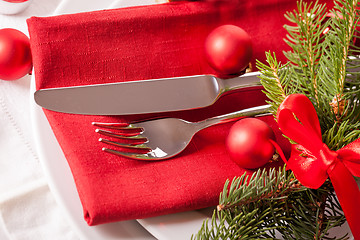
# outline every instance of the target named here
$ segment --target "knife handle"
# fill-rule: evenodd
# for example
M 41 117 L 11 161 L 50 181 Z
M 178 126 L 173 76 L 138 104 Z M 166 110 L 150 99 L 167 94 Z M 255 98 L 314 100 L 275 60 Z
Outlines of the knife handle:
M 219 83 L 219 86 L 221 86 L 221 90 L 224 92 L 240 89 L 252 87 L 258 87 L 262 86 L 260 82 L 260 72 L 252 72 L 234 78 L 224 79 L 217 79 Z

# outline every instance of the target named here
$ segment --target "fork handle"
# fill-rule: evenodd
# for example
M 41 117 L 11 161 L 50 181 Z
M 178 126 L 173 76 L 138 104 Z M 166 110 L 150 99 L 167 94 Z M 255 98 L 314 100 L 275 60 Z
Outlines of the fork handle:
M 261 116 L 266 115 L 270 115 L 270 105 L 262 105 L 260 106 L 254 107 L 246 109 L 245 109 L 231 113 L 218 116 L 210 118 L 207 119 L 196 123 L 198 127 L 198 131 L 214 125 L 225 123 L 232 121 L 238 120 L 239 118 L 250 117 Z

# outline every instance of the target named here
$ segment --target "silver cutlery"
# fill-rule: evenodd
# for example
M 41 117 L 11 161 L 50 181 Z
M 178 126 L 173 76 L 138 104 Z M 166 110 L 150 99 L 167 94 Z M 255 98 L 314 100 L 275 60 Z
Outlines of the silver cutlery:
M 214 125 L 236 120 L 245 117 L 252 117 L 269 114 L 270 105 L 263 105 L 219 116 L 214 117 L 198 122 L 191 122 L 176 118 L 164 118 L 128 124 L 124 123 L 93 123 L 93 125 L 99 127 L 95 131 L 104 136 L 114 139 L 112 140 L 101 138 L 99 140 L 107 145 L 115 147 L 117 150 L 105 147 L 101 149 L 106 152 L 134 159 L 143 160 L 161 160 L 170 158 L 182 152 L 187 146 L 195 134 L 201 130 Z
M 204 75 L 181 77 L 126 82 L 80 86 L 57 88 L 42 89 L 35 92 L 34 96 L 36 103 L 44 108 L 54 111 L 76 114 L 97 115 L 125 115 L 146 113 L 176 111 L 206 107 L 212 104 L 225 93 L 237 89 L 246 89 L 250 87 L 260 87 L 261 85 L 258 72 L 255 72 L 228 79 L 222 79 L 209 75 Z

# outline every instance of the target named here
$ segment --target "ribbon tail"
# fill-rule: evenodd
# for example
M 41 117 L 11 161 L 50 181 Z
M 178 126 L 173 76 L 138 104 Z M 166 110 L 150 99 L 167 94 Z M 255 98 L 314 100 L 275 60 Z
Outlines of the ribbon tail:
M 355 240 L 360 240 L 360 191 L 358 186 L 354 178 L 350 172 L 340 160 L 329 173 L 328 172 L 331 181 L 348 223 L 353 235 Z

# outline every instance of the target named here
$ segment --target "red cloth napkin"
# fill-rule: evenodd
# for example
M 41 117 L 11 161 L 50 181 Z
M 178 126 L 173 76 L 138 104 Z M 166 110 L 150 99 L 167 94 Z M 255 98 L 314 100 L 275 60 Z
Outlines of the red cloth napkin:
M 75 14 L 41 18 L 33 17 L 28 20 L 37 89 L 44 88 L 126 81 L 201 74 L 216 74 L 205 61 L 203 50 L 204 40 L 211 30 L 223 24 L 235 24 L 246 30 L 252 37 L 254 48 L 253 66 L 256 58 L 265 62 L 265 51 L 276 51 L 280 60 L 285 61 L 281 51 L 288 48 L 283 41 L 286 33 L 282 26 L 287 22 L 283 14 L 296 8 L 296 0 L 267 0 L 259 1 L 240 1 L 216 1 L 182 2 Z M 234 92 L 223 97 L 212 106 L 202 109 L 162 114 L 152 114 L 132 116 L 90 116 L 66 114 L 44 110 L 47 117 L 70 166 L 84 210 L 84 216 L 89 225 L 93 225 L 121 220 L 143 218 L 216 205 L 226 179 L 242 175 L 245 171 L 230 160 L 225 147 L 225 139 L 232 123 L 211 127 L 197 134 L 185 151 L 178 156 L 167 161 L 147 162 L 133 160 L 112 155 L 101 151 L 102 145 L 98 141 L 99 136 L 94 132 L 93 121 L 102 122 L 119 122 L 158 116 L 180 117 L 191 121 L 195 121 L 265 103 L 265 97 L 259 89 L 242 92 Z M 263 119 L 269 123 L 276 132 L 277 138 L 286 151 L 288 147 L 271 116 Z

